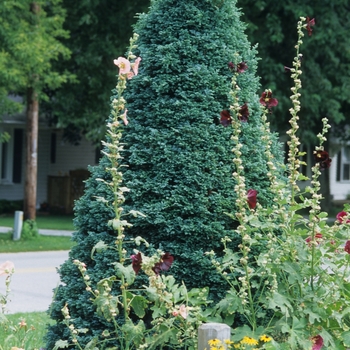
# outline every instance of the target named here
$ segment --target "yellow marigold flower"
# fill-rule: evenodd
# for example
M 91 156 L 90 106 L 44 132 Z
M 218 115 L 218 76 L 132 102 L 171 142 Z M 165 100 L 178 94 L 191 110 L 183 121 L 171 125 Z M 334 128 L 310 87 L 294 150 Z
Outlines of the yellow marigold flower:
M 258 345 L 259 342 L 255 339 L 247 336 L 245 336 L 241 341 L 242 344 L 253 345 Z
M 262 341 L 266 343 L 266 342 L 270 342 L 272 339 L 272 338 L 267 336 L 267 334 L 266 336 L 265 334 L 261 336 L 260 339 Z
M 225 344 L 230 345 L 234 343 L 234 342 L 229 339 L 225 339 L 224 342 Z

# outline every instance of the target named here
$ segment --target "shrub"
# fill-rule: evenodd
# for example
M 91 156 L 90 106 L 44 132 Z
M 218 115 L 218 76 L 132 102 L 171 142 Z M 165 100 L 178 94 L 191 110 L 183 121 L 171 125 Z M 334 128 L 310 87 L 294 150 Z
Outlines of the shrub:
M 220 239 L 226 236 L 231 236 L 233 246 L 240 242 L 240 236 L 233 231 L 237 224 L 224 213 L 235 211 L 236 193 L 236 182 L 232 175 L 235 169 L 231 151 L 238 142 L 230 137 L 232 131 L 220 124 L 233 101 L 230 95 L 231 81 L 238 64 L 249 67 L 237 77 L 241 88 L 239 104 L 243 106 L 249 100 L 249 123 L 243 123 L 241 157 L 247 168 L 247 188 L 253 185 L 263 206 L 272 205 L 273 199 L 268 188 L 269 183 L 267 162 L 261 137 L 264 131 L 260 119 L 261 111 L 257 94 L 259 83 L 256 73 L 256 51 L 248 42 L 234 1 L 188 0 L 159 0 L 153 2 L 148 15 L 141 15 L 136 30 L 139 34 L 137 54 L 142 57 L 139 74 L 127 82 L 126 94 L 129 124 L 125 128 L 124 136 L 121 141 L 125 143 L 124 164 L 129 167 L 124 170 L 125 183 L 131 190 L 127 198 L 125 211 L 136 209 L 146 214 L 146 218 L 129 218 L 134 226 L 125 232 L 130 236 L 143 236 L 157 249 L 169 252 L 176 257 L 172 272 L 179 283 L 184 280 L 188 288 L 206 286 L 210 287 L 212 295 L 218 298 L 226 291 L 220 285 L 222 280 L 203 253 L 209 249 L 221 254 Z M 47 335 L 47 348 L 52 349 L 57 340 L 71 339 L 61 311 L 67 303 L 74 328 L 89 330 L 78 336 L 81 347 L 113 326 L 98 315 L 73 259 L 84 262 L 92 285 L 115 273 L 113 263 L 118 260 L 115 250 L 105 250 L 91 259 L 91 250 L 101 240 L 109 246 L 116 240 L 115 231 L 106 225 L 115 215 L 113 206 L 105 205 L 114 201 L 113 191 L 107 184 L 111 182 L 110 174 L 106 171 L 110 166 L 109 158 L 104 156 L 97 167 L 91 168 L 91 178 L 87 181 L 84 195 L 75 205 L 75 223 L 77 230 L 73 239 L 78 243 L 70 253 L 70 259 L 59 268 L 62 284 L 58 288 L 51 309 L 51 317 L 56 321 L 56 325 L 51 326 Z M 275 136 L 272 140 L 272 151 L 278 160 L 279 149 Z M 112 102 L 119 96 L 116 89 Z M 108 122 L 113 123 L 114 117 L 113 113 Z M 117 287 L 112 293 L 118 293 Z

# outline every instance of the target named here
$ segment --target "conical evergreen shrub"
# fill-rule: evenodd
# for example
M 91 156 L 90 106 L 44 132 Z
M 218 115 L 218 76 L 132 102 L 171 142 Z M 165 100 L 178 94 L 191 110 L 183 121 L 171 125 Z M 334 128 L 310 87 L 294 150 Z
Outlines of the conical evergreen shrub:
M 130 188 L 125 207 L 143 212 L 147 218 L 129 218 L 134 227 L 127 230 L 130 236 L 143 236 L 154 248 L 169 252 L 176 258 L 170 272 L 181 282 L 183 280 L 188 288 L 209 286 L 214 299 L 220 299 L 226 289 L 204 252 L 212 250 L 220 253 L 222 237 L 229 236 L 232 240 L 231 245 L 235 250 L 240 240 L 233 232 L 236 223 L 224 213 L 234 211 L 236 198 L 234 173 L 232 128 L 223 126 L 220 122 L 220 112 L 229 109 L 232 103 L 230 93 L 233 70 L 228 64 L 233 61 L 233 67 L 244 61 L 248 69 L 238 75 L 240 105 L 248 102 L 249 120 L 242 123 L 241 143 L 245 146 L 241 149 L 246 178 L 246 187 L 258 190 L 258 202 L 269 207 L 273 202 L 270 193 L 260 119 L 261 115 L 258 92 L 260 79 L 256 76 L 257 59 L 255 50 L 248 41 L 234 0 L 153 0 L 148 14 L 141 15 L 135 29 L 139 36 L 137 55 L 142 58 L 139 69 L 139 74 L 127 82 L 126 97 L 129 123 L 125 128 L 122 141 L 125 145 L 123 154 L 125 163 L 124 184 Z M 90 254 L 94 245 L 101 240 L 110 245 L 115 241 L 115 232 L 107 227 L 107 222 L 114 217 L 114 211 L 96 199 L 100 197 L 112 200 L 113 195 L 104 182 L 96 179 L 110 179 L 106 170 L 110 161 L 104 156 L 97 167 L 92 168 L 92 174 L 86 185 L 85 195 L 75 205 L 77 231 L 73 237 L 78 244 L 70 251 L 70 259 L 63 264 L 59 271 L 63 283 L 58 289 L 51 307 L 51 316 L 56 322 L 47 333 L 47 348 L 51 350 L 58 339 L 70 339 L 69 332 L 64 324 L 61 310 L 67 302 L 74 328 L 87 328 L 88 332 L 79 335 L 80 345 L 85 345 L 95 336 L 113 327 L 97 315 L 78 270 L 72 261 L 78 259 L 86 264 L 92 283 L 114 274 L 113 263 L 117 258 L 111 249 L 96 255 L 93 261 Z M 272 147 L 278 159 L 279 148 L 276 139 Z

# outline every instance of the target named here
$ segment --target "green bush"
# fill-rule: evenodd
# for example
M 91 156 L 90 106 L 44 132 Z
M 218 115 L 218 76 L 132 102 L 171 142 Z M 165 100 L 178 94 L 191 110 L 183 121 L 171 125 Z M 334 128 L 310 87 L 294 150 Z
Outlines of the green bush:
M 21 200 L 12 200 L 0 199 L 0 214 L 12 214 L 16 211 L 23 210 L 23 201 Z
M 258 94 L 259 80 L 256 74 L 257 61 L 255 49 L 251 47 L 244 33 L 244 26 L 239 19 L 239 14 L 234 1 L 194 0 L 159 0 L 153 2 L 148 14 L 141 15 L 135 30 L 139 35 L 137 55 L 142 57 L 139 74 L 127 82 L 126 95 L 129 123 L 125 128 L 122 144 L 124 142 L 125 183 L 131 190 L 126 199 L 126 212 L 133 209 L 143 212 L 148 217 L 127 219 L 134 225 L 125 234 L 133 236 L 144 236 L 155 249 L 160 248 L 176 257 L 171 271 L 179 282 L 184 281 L 188 288 L 210 286 L 212 297 L 218 298 L 224 294 L 221 278 L 215 271 L 204 252 L 213 250 L 220 255 L 221 239 L 228 234 L 232 239 L 232 246 L 237 247 L 241 237 L 232 233 L 236 225 L 224 212 L 234 212 L 236 197 L 232 148 L 236 145 L 231 138 L 232 130 L 220 124 L 220 111 L 228 110 L 232 102 L 229 95 L 233 73 L 227 66 L 230 61 L 237 63 L 246 62 L 249 70 L 239 75 L 241 105 L 249 101 L 249 123 L 242 123 L 242 159 L 245 164 L 247 188 L 254 187 L 258 192 L 259 201 L 264 205 L 272 205 L 273 199 L 268 189 L 269 185 L 260 118 L 261 114 Z M 58 339 L 70 339 L 69 331 L 63 323 L 62 309 L 67 302 L 75 328 L 88 328 L 87 334 L 79 335 L 80 345 L 85 345 L 95 336 L 113 327 L 97 315 L 79 272 L 71 260 L 76 259 L 85 262 L 92 284 L 115 273 L 112 263 L 118 259 L 112 250 L 107 250 L 91 259 L 91 248 L 102 239 L 107 244 L 112 244 L 116 239 L 114 231 L 107 227 L 107 222 L 114 217 L 114 211 L 97 198 L 102 197 L 112 202 L 114 196 L 104 182 L 97 179 L 111 180 L 106 170 L 109 165 L 108 157 L 103 157 L 99 166 L 92 168 L 92 174 L 87 182 L 84 196 L 76 203 L 75 210 L 77 232 L 73 235 L 77 244 L 70 253 L 70 259 L 63 264 L 59 270 L 62 284 L 57 291 L 55 300 L 51 307 L 51 316 L 56 322 L 47 333 L 47 348 L 51 350 Z M 279 149 L 275 138 L 272 147 L 277 159 Z
M 28 219 L 29 220 L 25 220 L 23 223 L 21 234 L 21 238 L 25 239 L 36 238 L 39 236 L 39 233 L 37 225 L 35 221 L 36 220 L 32 220 Z

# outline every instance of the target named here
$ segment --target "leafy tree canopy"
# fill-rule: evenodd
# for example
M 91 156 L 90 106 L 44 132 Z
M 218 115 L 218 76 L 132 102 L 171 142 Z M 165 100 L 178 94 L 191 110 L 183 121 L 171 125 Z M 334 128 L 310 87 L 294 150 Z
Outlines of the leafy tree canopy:
M 105 132 L 105 121 L 109 114 L 110 108 L 109 100 L 111 92 L 116 83 L 117 67 L 112 63 L 115 58 L 124 54 L 132 33 L 132 25 L 137 21 L 136 14 L 147 10 L 150 0 L 133 0 L 125 1 L 121 7 L 120 1 L 111 1 L 105 0 L 95 1 L 81 0 L 77 1 L 63 0 L 63 5 L 67 12 L 67 18 L 63 27 L 72 34 L 61 41 L 73 52 L 70 62 L 58 62 L 58 66 L 62 70 L 66 68 L 75 73 L 79 83 L 66 85 L 52 95 L 52 100 L 45 107 L 46 111 L 59 126 L 65 128 L 67 139 L 74 143 L 79 141 L 83 133 L 92 141 L 100 142 Z
M 312 35 L 312 40 L 304 40 L 302 51 L 302 63 L 303 69 L 301 97 L 300 130 L 304 141 L 313 141 L 314 137 L 321 129 L 321 119 L 326 116 L 332 125 L 342 125 L 349 121 L 350 79 L 350 38 L 349 34 L 350 26 L 349 14 L 350 4 L 349 0 L 335 0 L 331 2 L 324 0 L 317 1 L 307 0 L 288 0 L 284 1 L 268 0 L 261 1 L 249 0 L 238 0 L 238 6 L 242 8 L 244 14 L 243 19 L 248 25 L 246 32 L 252 43 L 257 43 L 260 59 L 258 73 L 260 75 L 263 88 L 271 88 L 279 101 L 279 105 L 271 117 L 274 128 L 281 132 L 287 130 L 289 115 L 288 110 L 291 106 L 289 101 L 291 81 L 290 74 L 284 70 L 284 66 L 291 66 L 291 61 L 295 54 L 294 44 L 296 40 L 296 23 L 300 16 L 308 16 L 315 19 Z M 345 137 L 343 126 L 341 136 Z

